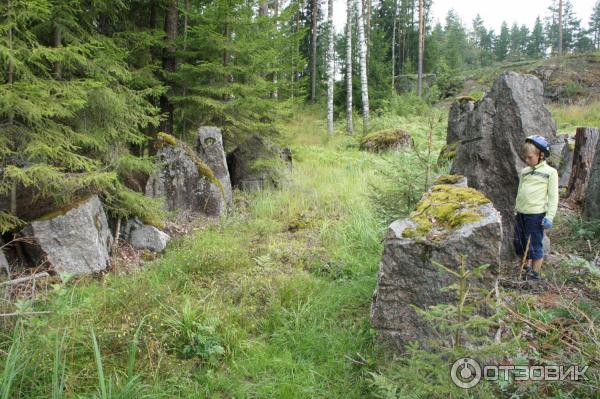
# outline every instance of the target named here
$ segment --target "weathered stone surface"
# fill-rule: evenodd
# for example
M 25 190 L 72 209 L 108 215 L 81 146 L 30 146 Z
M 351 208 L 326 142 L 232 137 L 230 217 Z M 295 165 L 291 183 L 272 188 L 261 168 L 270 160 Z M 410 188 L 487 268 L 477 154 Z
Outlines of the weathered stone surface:
M 11 268 L 10 269 L 10 264 L 7 259 L 2 248 L 0 248 L 0 270 L 1 270 L 6 273 L 7 276 L 10 276 L 10 272 Z M 0 241 L 0 245 L 4 245 L 3 241 L 1 239 Z
M 462 135 L 464 134 L 469 113 L 473 111 L 475 102 L 468 100 L 462 99 L 454 102 L 451 106 L 448 117 L 447 140 L 447 144 L 452 144 L 463 139 Z
M 556 136 L 556 126 L 543 102 L 543 88 L 539 79 L 530 75 L 521 75 L 514 72 L 506 72 L 497 79 L 489 93 L 476 103 L 473 110 L 466 114 L 467 121 L 464 127 L 456 127 L 462 132 L 457 134 L 463 138 L 453 162 L 451 173 L 464 175 L 468 178 L 469 186 L 481 191 L 492 200 L 494 207 L 501 212 L 504 232 L 503 258 L 508 261 L 514 259 L 512 236 L 514 229 L 514 208 L 520 170 L 527 165 L 520 159 L 520 149 L 526 137 L 535 134 L 544 135 L 552 141 Z
M 31 222 L 23 231 L 23 235 L 29 237 L 33 240 L 33 244 L 27 247 L 30 257 L 38 261 L 47 261 L 56 272 L 69 272 L 79 274 L 85 274 L 103 271 L 109 264 L 109 252 L 113 239 L 102 204 L 98 196 L 94 195 L 65 212 L 55 216 L 51 214 L 44 218 Z
M 279 187 L 287 181 L 286 176 L 287 172 L 292 169 L 291 151 L 287 148 L 283 150 L 277 146 L 266 142 L 263 138 L 257 135 L 253 135 L 240 145 L 229 155 L 228 160 L 229 170 L 231 177 L 232 185 L 243 190 L 252 191 L 260 190 L 269 187 Z
M 373 325 L 379 332 L 381 338 L 402 350 L 409 342 L 418 341 L 424 344 L 434 333 L 433 329 L 413 310 L 412 305 L 425 309 L 432 305 L 453 301 L 453 294 L 441 289 L 453 283 L 451 276 L 434 265 L 434 261 L 454 270 L 458 270 L 464 254 L 466 268 L 471 269 L 485 263 L 491 264 L 484 278 L 475 284 L 491 287 L 494 273 L 497 269 L 500 262 L 500 253 L 502 238 L 502 226 L 500 213 L 489 203 L 478 206 L 478 210 L 482 218 L 449 231 L 440 239 L 431 239 L 424 237 L 406 238 L 404 233 L 407 229 L 414 230 L 417 225 L 409 219 L 395 221 L 390 226 L 384 242 L 384 251 L 377 277 L 377 286 L 373 296 L 371 311 L 371 320 Z
M 163 163 L 158 171 L 150 176 L 147 183 L 145 192 L 147 196 L 155 198 L 161 197 L 165 199 L 166 208 L 171 211 L 178 211 L 184 214 L 201 211 L 202 207 L 202 199 L 200 193 L 200 178 L 197 166 L 181 147 L 172 145 L 166 145 L 161 148 L 157 154 L 158 159 Z
M 170 240 L 170 236 L 164 232 L 153 226 L 147 225 L 143 223 L 138 219 L 136 218 L 126 225 L 129 229 L 127 236 L 126 236 L 132 247 L 136 249 L 147 250 L 159 253 L 163 251 Z
M 584 203 L 583 212 L 584 217 L 591 219 L 600 219 L 600 140 L 598 140 L 596 147 L 595 155 L 591 167 L 586 196 Z
M 212 170 L 216 178 L 220 181 L 223 188 L 223 193 L 219 187 L 212 183 L 206 178 L 202 178 L 199 195 L 202 197 L 202 212 L 209 216 L 218 216 L 226 212 L 227 208 L 232 202 L 232 190 L 230 177 L 223 145 L 222 135 L 220 130 L 215 127 L 204 126 L 199 128 L 196 149 L 199 158 L 207 164 Z
M 594 157 L 596 152 L 597 144 L 600 140 L 600 132 L 598 128 L 584 127 L 577 127 L 575 137 L 575 145 L 573 157 L 572 169 L 567 191 L 567 195 L 570 201 L 583 205 L 586 199 L 589 180 L 591 176 Z

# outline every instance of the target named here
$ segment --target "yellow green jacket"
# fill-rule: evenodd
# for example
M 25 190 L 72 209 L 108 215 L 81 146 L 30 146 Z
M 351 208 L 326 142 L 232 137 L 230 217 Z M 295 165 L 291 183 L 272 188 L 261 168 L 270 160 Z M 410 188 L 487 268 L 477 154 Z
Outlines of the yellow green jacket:
M 525 214 L 535 214 L 546 213 L 546 217 L 552 221 L 556 214 L 558 203 L 558 175 L 557 170 L 547 164 L 546 161 L 542 161 L 534 167 L 527 167 L 522 170 L 520 174 L 519 184 L 515 207 L 517 212 Z

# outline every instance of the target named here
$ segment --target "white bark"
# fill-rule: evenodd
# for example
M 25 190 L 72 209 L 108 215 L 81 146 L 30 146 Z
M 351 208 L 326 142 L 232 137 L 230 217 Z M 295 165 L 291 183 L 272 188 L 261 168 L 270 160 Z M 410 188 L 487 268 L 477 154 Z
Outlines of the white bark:
M 395 77 L 396 69 L 395 71 L 396 61 L 395 47 L 396 41 L 396 32 L 398 19 L 399 7 L 399 1 L 401 0 L 396 0 L 396 4 L 394 18 L 393 22 L 392 41 L 391 51 L 392 53 L 392 75 L 391 80 L 392 92 L 394 93 L 396 92 L 395 87 Z
M 363 110 L 363 131 L 366 132 L 369 126 L 369 109 L 368 86 L 367 72 L 366 55 L 366 49 L 365 34 L 363 13 L 362 0 L 356 0 L 357 13 L 358 19 L 357 23 L 358 27 L 358 32 L 360 68 L 361 91 Z
M 327 74 L 328 78 L 327 91 L 327 118 L 328 134 L 333 136 L 333 109 L 334 71 L 334 45 L 333 8 L 333 0 L 328 0 L 328 41 L 327 64 Z
M 347 123 L 346 130 L 348 134 L 353 134 L 352 95 L 352 27 L 352 16 L 353 0 L 347 0 L 347 14 L 346 37 L 347 44 L 346 51 L 346 73 L 347 95 Z
M 422 95 L 422 87 L 423 67 L 424 45 L 424 0 L 419 0 L 419 37 L 418 42 L 419 40 L 418 53 L 418 96 L 421 97 Z
M 317 0 L 312 0 L 312 15 L 311 38 L 311 102 L 315 104 L 316 98 L 316 77 L 317 69 L 316 65 L 317 49 L 317 30 L 318 4 Z

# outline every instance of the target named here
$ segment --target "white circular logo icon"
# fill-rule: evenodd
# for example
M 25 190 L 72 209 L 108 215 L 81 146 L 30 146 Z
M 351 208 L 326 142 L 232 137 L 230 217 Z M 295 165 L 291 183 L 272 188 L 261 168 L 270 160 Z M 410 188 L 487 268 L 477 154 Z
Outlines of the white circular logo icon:
M 468 389 L 474 387 L 480 382 L 482 374 L 482 368 L 476 360 L 469 358 L 461 358 L 454 362 L 451 369 L 451 379 L 455 385 L 461 388 Z

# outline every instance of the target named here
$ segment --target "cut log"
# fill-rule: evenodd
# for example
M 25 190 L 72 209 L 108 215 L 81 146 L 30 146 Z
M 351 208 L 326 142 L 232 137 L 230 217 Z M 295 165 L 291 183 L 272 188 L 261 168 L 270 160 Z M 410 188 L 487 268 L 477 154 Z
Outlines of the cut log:
M 576 131 L 575 140 L 575 145 L 571 175 L 569 181 L 567 195 L 570 201 L 580 204 L 585 200 L 587 187 L 591 173 L 591 167 L 594 157 L 599 136 L 599 132 L 598 128 L 582 127 L 578 127 Z

